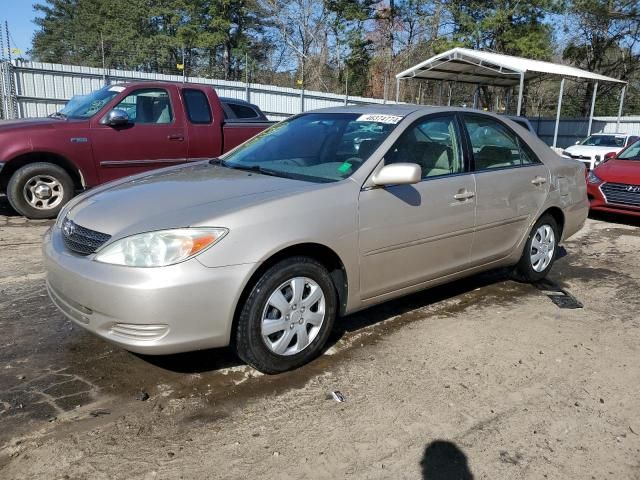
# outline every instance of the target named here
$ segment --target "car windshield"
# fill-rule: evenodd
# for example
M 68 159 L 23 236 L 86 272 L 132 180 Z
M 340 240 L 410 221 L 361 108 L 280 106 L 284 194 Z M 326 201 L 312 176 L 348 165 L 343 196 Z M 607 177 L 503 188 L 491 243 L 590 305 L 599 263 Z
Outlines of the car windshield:
M 629 160 L 640 161 L 640 139 L 626 149 L 617 156 L 617 159 L 625 160 Z
M 277 124 L 223 156 L 223 165 L 228 167 L 252 170 L 267 174 L 316 182 L 328 182 L 339 181 L 352 175 L 362 165 L 393 130 L 403 117 L 391 115 L 332 113 L 309 113 Z
M 581 142 L 581 145 L 592 146 L 615 147 L 624 147 L 624 137 L 612 135 L 592 135 L 587 138 Z
M 73 97 L 58 114 L 60 116 L 77 119 L 84 119 L 92 117 L 99 111 L 110 101 L 123 90 L 123 87 L 117 86 L 106 86 L 87 95 Z

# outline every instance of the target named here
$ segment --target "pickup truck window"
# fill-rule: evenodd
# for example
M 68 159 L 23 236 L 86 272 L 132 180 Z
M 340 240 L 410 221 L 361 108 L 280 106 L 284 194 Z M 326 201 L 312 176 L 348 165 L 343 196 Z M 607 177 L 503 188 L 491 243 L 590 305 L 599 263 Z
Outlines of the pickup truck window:
M 194 124 L 210 124 L 212 120 L 212 116 L 207 97 L 202 91 L 193 89 L 182 89 L 184 102 L 188 117 L 190 122 Z
M 121 101 L 115 108 L 126 111 L 131 122 L 141 124 L 168 124 L 173 121 L 173 117 L 169 95 L 167 91 L 163 89 L 153 88 L 135 90 Z
M 91 117 L 99 111 L 121 91 L 121 87 L 115 86 L 106 86 L 87 95 L 76 96 L 71 99 L 59 113 L 68 118 L 77 119 L 86 119 Z
M 228 106 L 233 111 L 237 118 L 242 119 L 254 119 L 259 117 L 258 113 L 250 107 L 244 105 L 229 103 Z
M 222 165 L 228 168 L 251 170 L 264 174 L 315 182 L 329 182 L 338 181 L 348 177 L 361 167 L 368 158 L 396 127 L 396 123 L 385 123 L 385 119 L 376 119 L 385 115 L 365 115 L 341 113 L 307 113 L 279 123 L 246 142 L 223 157 Z

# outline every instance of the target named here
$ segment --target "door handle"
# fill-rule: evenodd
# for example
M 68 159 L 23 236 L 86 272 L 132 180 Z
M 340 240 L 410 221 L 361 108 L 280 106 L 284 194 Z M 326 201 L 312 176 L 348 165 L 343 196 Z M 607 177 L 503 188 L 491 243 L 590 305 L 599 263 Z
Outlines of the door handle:
M 475 197 L 475 192 L 464 191 L 454 195 L 454 199 L 462 201 L 470 199 L 474 197 Z
M 537 177 L 535 177 L 532 181 L 531 179 L 531 183 L 537 186 L 544 184 L 547 182 L 546 178 L 539 176 Z
M 167 136 L 168 140 L 184 141 L 184 136 L 180 134 L 171 134 Z

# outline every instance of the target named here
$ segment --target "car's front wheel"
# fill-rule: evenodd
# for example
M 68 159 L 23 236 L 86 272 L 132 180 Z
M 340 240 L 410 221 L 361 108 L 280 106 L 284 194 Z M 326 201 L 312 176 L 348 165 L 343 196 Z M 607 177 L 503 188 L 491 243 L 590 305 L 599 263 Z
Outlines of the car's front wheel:
M 320 354 L 330 334 L 337 313 L 337 296 L 335 288 L 326 268 L 314 259 L 306 257 L 291 257 L 275 264 L 265 271 L 252 288 L 243 306 L 238 319 L 235 345 L 238 355 L 246 362 L 262 372 L 272 374 L 294 369 L 310 361 Z
M 516 268 L 516 278 L 529 282 L 535 282 L 544 278 L 550 270 L 556 258 L 560 236 L 558 226 L 556 221 L 550 214 L 545 214 L 535 223 L 529 235 L 521 258 Z

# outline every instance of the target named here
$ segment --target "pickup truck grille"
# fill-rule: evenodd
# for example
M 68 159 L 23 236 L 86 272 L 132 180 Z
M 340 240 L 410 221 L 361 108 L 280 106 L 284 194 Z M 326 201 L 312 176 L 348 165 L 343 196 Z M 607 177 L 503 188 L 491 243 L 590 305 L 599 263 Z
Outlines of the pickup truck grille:
M 65 246 L 70 250 L 81 255 L 88 255 L 93 253 L 111 238 L 111 235 L 106 234 L 85 228 L 75 223 L 69 219 L 64 219 L 62 226 L 62 230 Z
M 606 183 L 601 186 L 601 190 L 605 197 L 607 203 L 612 203 L 640 207 L 640 185 L 636 185 L 612 183 Z

